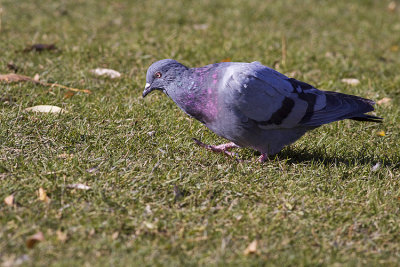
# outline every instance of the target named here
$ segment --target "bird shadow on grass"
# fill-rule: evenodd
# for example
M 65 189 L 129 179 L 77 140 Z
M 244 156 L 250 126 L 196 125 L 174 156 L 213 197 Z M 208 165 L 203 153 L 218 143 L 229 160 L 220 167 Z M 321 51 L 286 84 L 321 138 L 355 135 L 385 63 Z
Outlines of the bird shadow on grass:
M 386 156 L 377 157 L 372 155 L 368 155 L 364 152 L 360 151 L 360 152 L 349 153 L 343 157 L 343 155 L 337 156 L 331 155 L 327 152 L 322 150 L 318 150 L 310 151 L 304 149 L 302 150 L 294 150 L 289 148 L 282 151 L 276 155 L 271 157 L 271 160 L 284 160 L 288 163 L 296 164 L 303 163 L 315 163 L 322 164 L 326 166 L 334 166 L 340 164 L 345 164 L 346 166 L 363 165 L 367 165 L 371 167 L 375 166 L 377 163 L 382 167 L 400 168 L 400 161 L 391 159 Z
M 269 160 L 266 162 L 284 161 L 289 164 L 320 164 L 328 167 L 331 166 L 335 166 L 339 164 L 343 164 L 347 166 L 364 165 L 370 166 L 371 168 L 377 164 L 381 167 L 389 167 L 395 169 L 400 168 L 400 160 L 396 158 L 390 158 L 383 155 L 379 157 L 371 155 L 367 155 L 367 153 L 362 151 L 358 151 L 344 155 L 333 155 L 328 152 L 321 149 L 317 150 L 295 149 L 288 147 L 275 155 L 269 156 Z M 259 152 L 250 149 L 246 155 L 240 157 L 240 162 L 248 162 L 253 161 L 254 157 L 260 156 Z

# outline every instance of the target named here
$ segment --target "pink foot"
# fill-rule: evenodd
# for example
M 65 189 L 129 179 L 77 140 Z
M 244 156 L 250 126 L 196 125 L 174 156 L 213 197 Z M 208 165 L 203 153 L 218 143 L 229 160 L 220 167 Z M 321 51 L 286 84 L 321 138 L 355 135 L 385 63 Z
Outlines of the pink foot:
M 260 157 L 258 159 L 259 162 L 262 163 L 268 160 L 269 160 L 268 154 L 266 153 L 262 153 Z
M 228 151 L 228 149 L 239 147 L 239 146 L 233 143 L 234 142 L 219 145 L 217 146 L 208 145 L 194 138 L 193 137 L 194 142 L 198 145 L 214 152 L 220 153 L 224 153 L 225 155 L 233 157 L 237 157 L 238 156 L 236 153 Z

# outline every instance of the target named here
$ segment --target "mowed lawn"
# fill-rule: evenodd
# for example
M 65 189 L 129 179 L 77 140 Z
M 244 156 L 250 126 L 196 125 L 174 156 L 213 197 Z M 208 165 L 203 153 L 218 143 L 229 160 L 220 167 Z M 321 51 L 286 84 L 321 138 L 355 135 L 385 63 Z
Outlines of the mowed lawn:
M 399 132 L 400 60 L 400 2 L 379 0 L 347 1 L 246 0 L 202 1 L 103 1 L 2 0 L 0 4 L 0 74 L 12 73 L 11 66 L 18 67 L 18 74 L 34 77 L 38 73 L 39 81 L 92 91 L 72 94 L 65 89 L 26 82 L 0 84 L 0 266 L 178 266 L 212 265 L 341 266 L 398 266 L 400 262 L 400 140 Z M 385 117 L 382 124 L 351 121 L 337 122 L 317 128 L 264 164 L 257 163 L 258 154 L 250 149 L 234 149 L 246 163 L 204 150 L 193 143 L 193 136 L 209 144 L 219 144 L 225 141 L 185 114 L 169 99 L 159 91 L 142 100 L 146 71 L 151 62 L 166 58 L 173 58 L 193 68 L 221 61 L 258 61 L 292 77 L 314 85 L 320 89 L 359 95 L 376 101 L 389 97 L 388 103 L 377 105 L 375 115 Z M 61 114 L 35 113 L 24 110 L 35 105 L 56 105 L 68 111 Z M 95 76 L 89 70 L 100 67 L 114 69 L 123 75 L 116 79 Z M 55 44 L 57 50 L 38 52 L 24 50 L 28 45 L 39 44 Z M 359 79 L 360 84 L 352 85 L 341 81 L 347 78 Z M 41 232 L 42 236 L 35 245 L 31 236 Z M 87 185 L 89 190 L 70 187 L 74 184 Z

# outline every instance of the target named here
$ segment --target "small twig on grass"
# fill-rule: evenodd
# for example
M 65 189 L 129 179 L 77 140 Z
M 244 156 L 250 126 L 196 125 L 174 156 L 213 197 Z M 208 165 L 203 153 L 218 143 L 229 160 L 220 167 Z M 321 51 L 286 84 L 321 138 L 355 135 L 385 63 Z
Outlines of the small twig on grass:
M 66 86 L 55 83 L 47 83 L 36 80 L 28 76 L 21 75 L 12 73 L 8 74 L 4 75 L 0 74 L 0 82 L 2 81 L 7 83 L 20 82 L 30 82 L 41 85 L 51 87 L 57 87 L 69 90 L 70 91 L 79 92 L 83 92 L 91 95 L 91 91 L 87 89 L 79 89 Z

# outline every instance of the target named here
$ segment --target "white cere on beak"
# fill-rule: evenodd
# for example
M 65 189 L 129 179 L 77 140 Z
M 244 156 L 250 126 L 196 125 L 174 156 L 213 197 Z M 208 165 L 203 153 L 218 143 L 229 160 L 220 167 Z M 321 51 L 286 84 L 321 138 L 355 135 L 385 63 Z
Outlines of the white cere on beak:
M 145 89 L 148 89 L 150 86 L 150 84 L 148 83 L 145 84 Z

